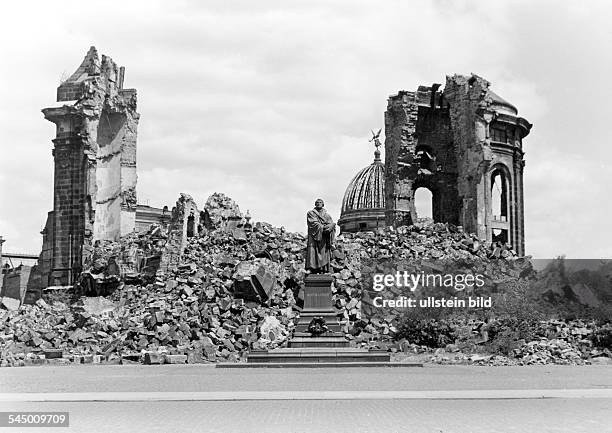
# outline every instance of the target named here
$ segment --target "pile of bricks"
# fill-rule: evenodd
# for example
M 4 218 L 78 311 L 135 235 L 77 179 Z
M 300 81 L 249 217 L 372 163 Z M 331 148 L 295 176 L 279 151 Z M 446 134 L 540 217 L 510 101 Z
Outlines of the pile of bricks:
M 520 340 L 515 343 L 516 347 L 510 351 L 507 356 L 487 353 L 486 339 L 479 338 L 483 335 L 473 331 L 478 328 L 483 330 L 482 322 L 472 321 L 457 326 L 461 333 L 473 334 L 472 342 L 477 344 L 467 344 L 466 338 L 458 338 L 457 342 L 434 350 L 426 348 L 417 348 L 412 345 L 405 352 L 422 353 L 429 353 L 428 361 L 433 363 L 446 364 L 505 365 L 545 365 L 549 364 L 568 365 L 581 365 L 593 363 L 612 364 L 612 347 L 609 342 L 612 335 L 612 324 L 603 325 L 593 320 L 588 321 L 579 319 L 567 320 L 548 319 L 539 321 L 533 325 L 535 337 L 533 341 Z M 601 338 L 594 338 L 595 333 L 605 337 L 606 341 Z
M 157 226 L 116 243 L 99 244 L 87 273 L 101 284 L 113 280 L 112 295 L 99 290 L 95 294 L 106 295 L 113 305 L 95 309 L 83 302 L 68 304 L 57 302 L 24 307 L 18 312 L 0 311 L 1 362 L 5 365 L 16 365 L 54 350 L 77 362 L 145 362 L 150 363 L 239 361 L 249 349 L 281 346 L 287 341 L 303 303 L 305 236 L 261 222 L 250 224 L 250 218 L 241 215 L 238 206 L 223 194 L 215 194 L 208 200 L 196 235 L 184 239 L 179 262 L 165 268 L 151 266 L 167 246 L 169 236 Z M 397 350 L 395 337 L 398 315 L 392 314 L 382 317 L 364 317 L 362 296 L 369 283 L 364 276 L 363 268 L 382 258 L 397 261 L 412 259 L 468 259 L 501 281 L 518 277 L 529 267 L 509 249 L 483 243 L 459 227 L 431 223 L 372 232 L 338 235 L 332 262 L 333 282 L 333 302 L 344 330 L 352 345 L 381 347 Z M 275 325 L 277 331 L 261 333 L 263 323 Z

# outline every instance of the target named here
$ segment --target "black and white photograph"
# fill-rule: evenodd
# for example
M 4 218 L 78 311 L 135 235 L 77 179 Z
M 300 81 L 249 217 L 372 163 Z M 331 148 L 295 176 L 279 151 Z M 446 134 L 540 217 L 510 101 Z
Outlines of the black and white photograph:
M 32 0 L 4 4 L 0 33 L 0 431 L 12 432 L 445 433 L 612 433 L 612 122 L 612 6 L 608 1 L 548 0 L 294 0 L 138 0 L 93 2 Z

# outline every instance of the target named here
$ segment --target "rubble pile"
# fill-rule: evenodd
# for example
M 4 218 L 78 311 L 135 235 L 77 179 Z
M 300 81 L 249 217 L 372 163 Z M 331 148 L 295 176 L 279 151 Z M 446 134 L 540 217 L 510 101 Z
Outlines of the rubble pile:
M 373 259 L 392 258 L 396 259 L 419 258 L 444 259 L 480 259 L 484 260 L 502 258 L 508 260 L 516 259 L 516 253 L 505 246 L 492 245 L 479 240 L 476 235 L 466 233 L 461 226 L 444 223 L 434 223 L 430 220 L 425 220 L 411 226 L 403 226 L 396 229 L 389 227 L 379 229 L 375 232 L 344 233 L 338 237 L 343 245 L 345 251 L 361 250 Z
M 239 207 L 233 200 L 222 193 L 213 193 L 206 201 L 204 215 L 204 225 L 209 229 L 222 228 L 226 221 L 230 220 L 231 218 L 241 214 Z
M 536 333 L 541 337 L 537 340 L 523 343 L 520 347 L 513 351 L 513 355 L 521 365 L 544 364 L 566 364 L 579 365 L 585 363 L 588 359 L 601 356 L 612 357 L 611 347 L 605 347 L 597 339 L 595 334 L 602 330 L 612 334 L 610 325 L 599 326 L 594 322 L 588 322 L 581 320 L 564 321 L 556 320 L 541 321 Z
M 118 283 L 105 308 L 93 308 L 87 297 L 69 306 L 58 301 L 50 305 L 42 301 L 33 306 L 25 306 L 18 312 L 0 311 L 0 333 L 3 365 L 16 365 L 34 359 L 44 359 L 47 349 L 58 350 L 70 359 L 91 360 L 96 355 L 107 361 L 119 360 L 123 362 L 138 361 L 153 363 L 176 361 L 178 355 L 184 356 L 187 362 L 237 361 L 250 348 L 274 348 L 284 343 L 291 332 L 300 285 L 304 278 L 303 262 L 304 236 L 287 232 L 265 223 L 250 224 L 239 217 L 239 208 L 229 199 L 221 194 L 216 194 L 208 200 L 211 229 L 187 240 L 180 264 L 165 271 L 158 269 L 152 277 L 136 273 L 140 261 L 148 255 L 163 251 L 164 247 L 159 227 L 152 227 L 149 231 L 123 239 L 121 243 L 105 242 L 96 246 L 90 268 L 80 278 L 81 293 L 97 294 L 112 281 Z
M 49 305 L 41 299 L 33 306 L 25 306 L 17 312 L 1 311 L 0 316 L 0 338 L 2 342 L 1 357 L 3 365 L 18 365 L 31 359 L 45 359 L 49 351 L 61 351 L 62 358 L 77 362 L 95 362 L 95 355 L 99 361 L 137 361 L 158 363 L 175 355 L 185 356 L 184 362 L 237 361 L 248 348 L 263 348 L 276 347 L 285 341 L 293 325 L 291 321 L 295 314 L 281 294 L 275 296 L 269 306 L 263 306 L 256 302 L 246 302 L 231 296 L 230 286 L 231 278 L 208 278 L 193 265 L 185 265 L 169 275 L 158 275 L 153 283 L 142 285 L 125 284 L 109 298 L 83 298 L 71 306 L 58 302 Z
M 449 344 L 444 348 L 436 349 L 430 357 L 429 362 L 444 364 L 511 365 L 544 365 L 548 364 L 571 365 L 581 365 L 608 360 L 612 361 L 612 347 L 597 338 L 596 333 L 612 335 L 612 325 L 601 325 L 593 321 L 575 320 L 568 321 L 556 320 L 541 320 L 535 326 L 535 339 L 531 341 L 522 340 L 517 342 L 516 348 L 510 350 L 508 356 L 496 354 L 483 353 L 486 349 L 487 338 L 482 338 L 482 334 L 472 331 L 476 328 L 473 323 L 469 330 L 474 334 L 471 346 L 464 341 L 454 344 Z M 428 348 L 422 348 L 422 352 L 427 352 Z
M 98 241 L 89 254 L 83 255 L 87 258 L 84 266 L 85 270 L 80 274 L 75 287 L 75 294 L 86 296 L 105 296 L 110 294 L 119 286 L 121 281 L 140 281 L 144 278 L 154 275 L 159 265 L 162 252 L 168 236 L 159 224 L 152 224 L 148 230 L 138 233 L 133 233 L 126 236 L 119 242 L 107 241 Z
M 501 355 L 495 355 L 476 353 L 464 353 L 460 351 L 451 351 L 441 348 L 434 351 L 434 353 L 428 358 L 429 362 L 444 365 L 454 365 L 458 364 L 463 365 L 469 364 L 470 365 L 506 366 L 511 365 L 518 365 L 517 360 Z
M 575 347 L 565 340 L 557 339 L 542 339 L 538 341 L 533 341 L 526 343 L 518 349 L 516 349 L 514 354 L 516 358 L 520 359 L 520 364 L 531 365 L 556 364 L 564 364 L 577 365 L 585 363 L 581 356 L 581 352 Z
M 484 243 L 472 234 L 465 233 L 462 228 L 447 224 L 425 221 L 408 227 L 386 228 L 371 232 L 346 233 L 338 236 L 331 266 L 334 272 L 333 299 L 348 337 L 358 345 L 386 349 L 392 348 L 395 335 L 405 310 L 388 308 L 382 309 L 374 307 L 372 301 L 372 273 L 393 274 L 399 270 L 416 273 L 428 268 L 435 273 L 443 273 L 445 268 L 440 263 L 449 263 L 455 267 L 454 271 L 464 271 L 486 275 L 486 286 L 489 291 L 503 291 L 505 287 L 520 279 L 526 279 L 534 274 L 529 260 L 518 257 L 515 252 L 505 246 Z M 387 298 L 396 298 L 407 295 L 407 288 L 387 288 Z M 423 286 L 417 292 L 424 297 L 428 293 Z M 453 296 L 460 296 L 466 293 L 454 292 Z M 441 294 L 437 287 L 432 293 Z
M 0 353 L 2 365 L 20 365 L 58 358 L 55 362 L 128 362 L 163 363 L 238 361 L 251 349 L 280 347 L 287 342 L 303 304 L 305 236 L 263 222 L 251 223 L 249 214 L 243 215 L 235 202 L 222 194 L 212 194 L 200 214 L 188 196 L 189 211 L 172 212 L 185 220 L 175 222 L 167 229 L 154 225 L 144 232 L 130 235 L 119 242 L 98 244 L 91 255 L 92 259 L 79 282 L 77 295 L 103 295 L 107 297 L 84 298 L 72 304 L 39 301 L 36 305 L 24 306 L 18 311 L 0 311 Z M 533 272 L 529 261 L 505 247 L 485 243 L 454 225 L 428 222 L 406 227 L 380 229 L 374 232 L 350 233 L 338 235 L 331 265 L 333 274 L 332 299 L 343 329 L 353 346 L 384 348 L 394 352 L 427 352 L 408 341 L 395 341 L 401 315 L 391 312 L 376 316 L 369 314 L 366 293 L 371 287 L 367 277 L 372 270 L 393 272 L 395 264 L 413 260 L 456 260 L 475 271 L 486 274 L 495 290 L 519 279 L 529 278 Z M 561 358 L 575 364 L 586 355 L 562 334 L 576 331 L 571 327 L 553 338 L 524 344 L 511 358 L 467 355 L 453 349 L 452 358 L 460 362 L 493 364 L 555 362 Z M 182 248 L 178 260 L 167 261 L 168 266 L 160 265 L 171 241 Z M 440 352 L 432 357 L 432 362 L 450 362 L 451 356 Z M 189 229 L 187 219 L 199 215 L 196 229 Z

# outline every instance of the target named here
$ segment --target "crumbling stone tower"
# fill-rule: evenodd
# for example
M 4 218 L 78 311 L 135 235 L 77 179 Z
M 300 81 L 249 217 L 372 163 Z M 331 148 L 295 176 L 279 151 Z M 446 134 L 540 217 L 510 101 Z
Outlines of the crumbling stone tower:
M 116 240 L 121 236 L 134 230 L 136 209 L 136 143 L 139 115 L 136 111 L 136 89 L 123 89 L 124 67 L 118 68 L 111 58 L 103 55 L 100 61 L 95 47 L 91 47 L 77 70 L 57 88 L 57 101 L 62 102 L 61 106 L 42 109 L 45 118 L 56 125 L 56 137 L 53 141 L 54 173 L 54 204 L 43 233 L 43 251 L 41 255 L 41 265 L 44 283 L 52 285 L 72 283 L 72 278 L 80 272 L 84 258 L 88 256 L 92 243 L 97 240 Z
M 519 116 L 516 108 L 489 89 L 489 82 L 475 75 L 467 76 L 447 76 L 445 88 L 441 92 L 439 83 L 430 87 L 420 86 L 416 92 L 402 91 L 390 97 L 385 115 L 386 138 L 385 143 L 385 224 L 395 226 L 411 224 L 417 217 L 414 200 L 415 191 L 420 188 L 427 188 L 432 194 L 433 221 L 459 225 L 483 239 L 511 244 L 519 255 L 524 255 L 523 156 L 522 140 L 529 134 L 532 125 Z

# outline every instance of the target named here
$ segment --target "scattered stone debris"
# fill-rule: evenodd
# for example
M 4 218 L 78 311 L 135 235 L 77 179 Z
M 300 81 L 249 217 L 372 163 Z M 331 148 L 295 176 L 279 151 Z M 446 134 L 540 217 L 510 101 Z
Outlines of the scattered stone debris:
M 25 305 L 17 311 L 0 310 L 0 363 L 4 366 L 75 363 L 143 363 L 152 365 L 166 363 L 239 362 L 250 349 L 282 347 L 290 336 L 303 305 L 305 236 L 261 222 L 252 224 L 232 200 L 220 193 L 210 197 L 198 220 L 199 227 L 192 230 L 183 223 L 196 209 L 185 212 L 178 209 L 168 231 L 177 230 L 175 240 L 156 225 L 143 232 L 131 234 L 118 242 L 104 242 L 96 246 L 90 263 L 70 297 L 47 293 L 33 305 Z M 408 227 L 339 235 L 333 257 L 333 302 L 343 330 L 353 346 L 385 349 L 398 354 L 426 354 L 432 350 L 404 340 L 396 341 L 400 315 L 372 316 L 363 313 L 367 308 L 363 295 L 367 288 L 364 270 L 373 260 L 388 259 L 392 262 L 410 259 L 462 259 L 482 269 L 499 285 L 528 276 L 533 272 L 527 259 L 517 257 L 512 250 L 483 242 L 453 225 L 424 223 Z M 540 340 L 525 342 L 507 357 L 473 352 L 452 344 L 431 354 L 431 362 L 497 365 L 562 363 L 571 364 L 587 363 L 589 358 L 610 358 L 610 350 L 593 347 L 588 337 L 596 329 L 592 323 L 548 321 Z M 162 266 L 170 241 L 185 245 L 174 265 Z M 470 324 L 467 333 L 481 339 L 480 324 Z M 184 194 L 178 202 L 191 206 L 192 199 Z
M 536 333 L 541 336 L 536 340 L 527 342 L 523 341 L 507 356 L 482 353 L 467 353 L 459 350 L 457 345 L 450 344 L 445 348 L 436 349 L 429 360 L 434 363 L 445 364 L 509 365 L 544 365 L 548 364 L 571 365 L 600 364 L 612 363 L 612 347 L 596 347 L 592 338 L 594 333 L 603 331 L 609 335 L 612 333 L 612 326 L 608 324 L 601 326 L 592 321 L 588 322 L 581 320 L 564 321 L 556 320 L 543 320 L 538 323 Z

